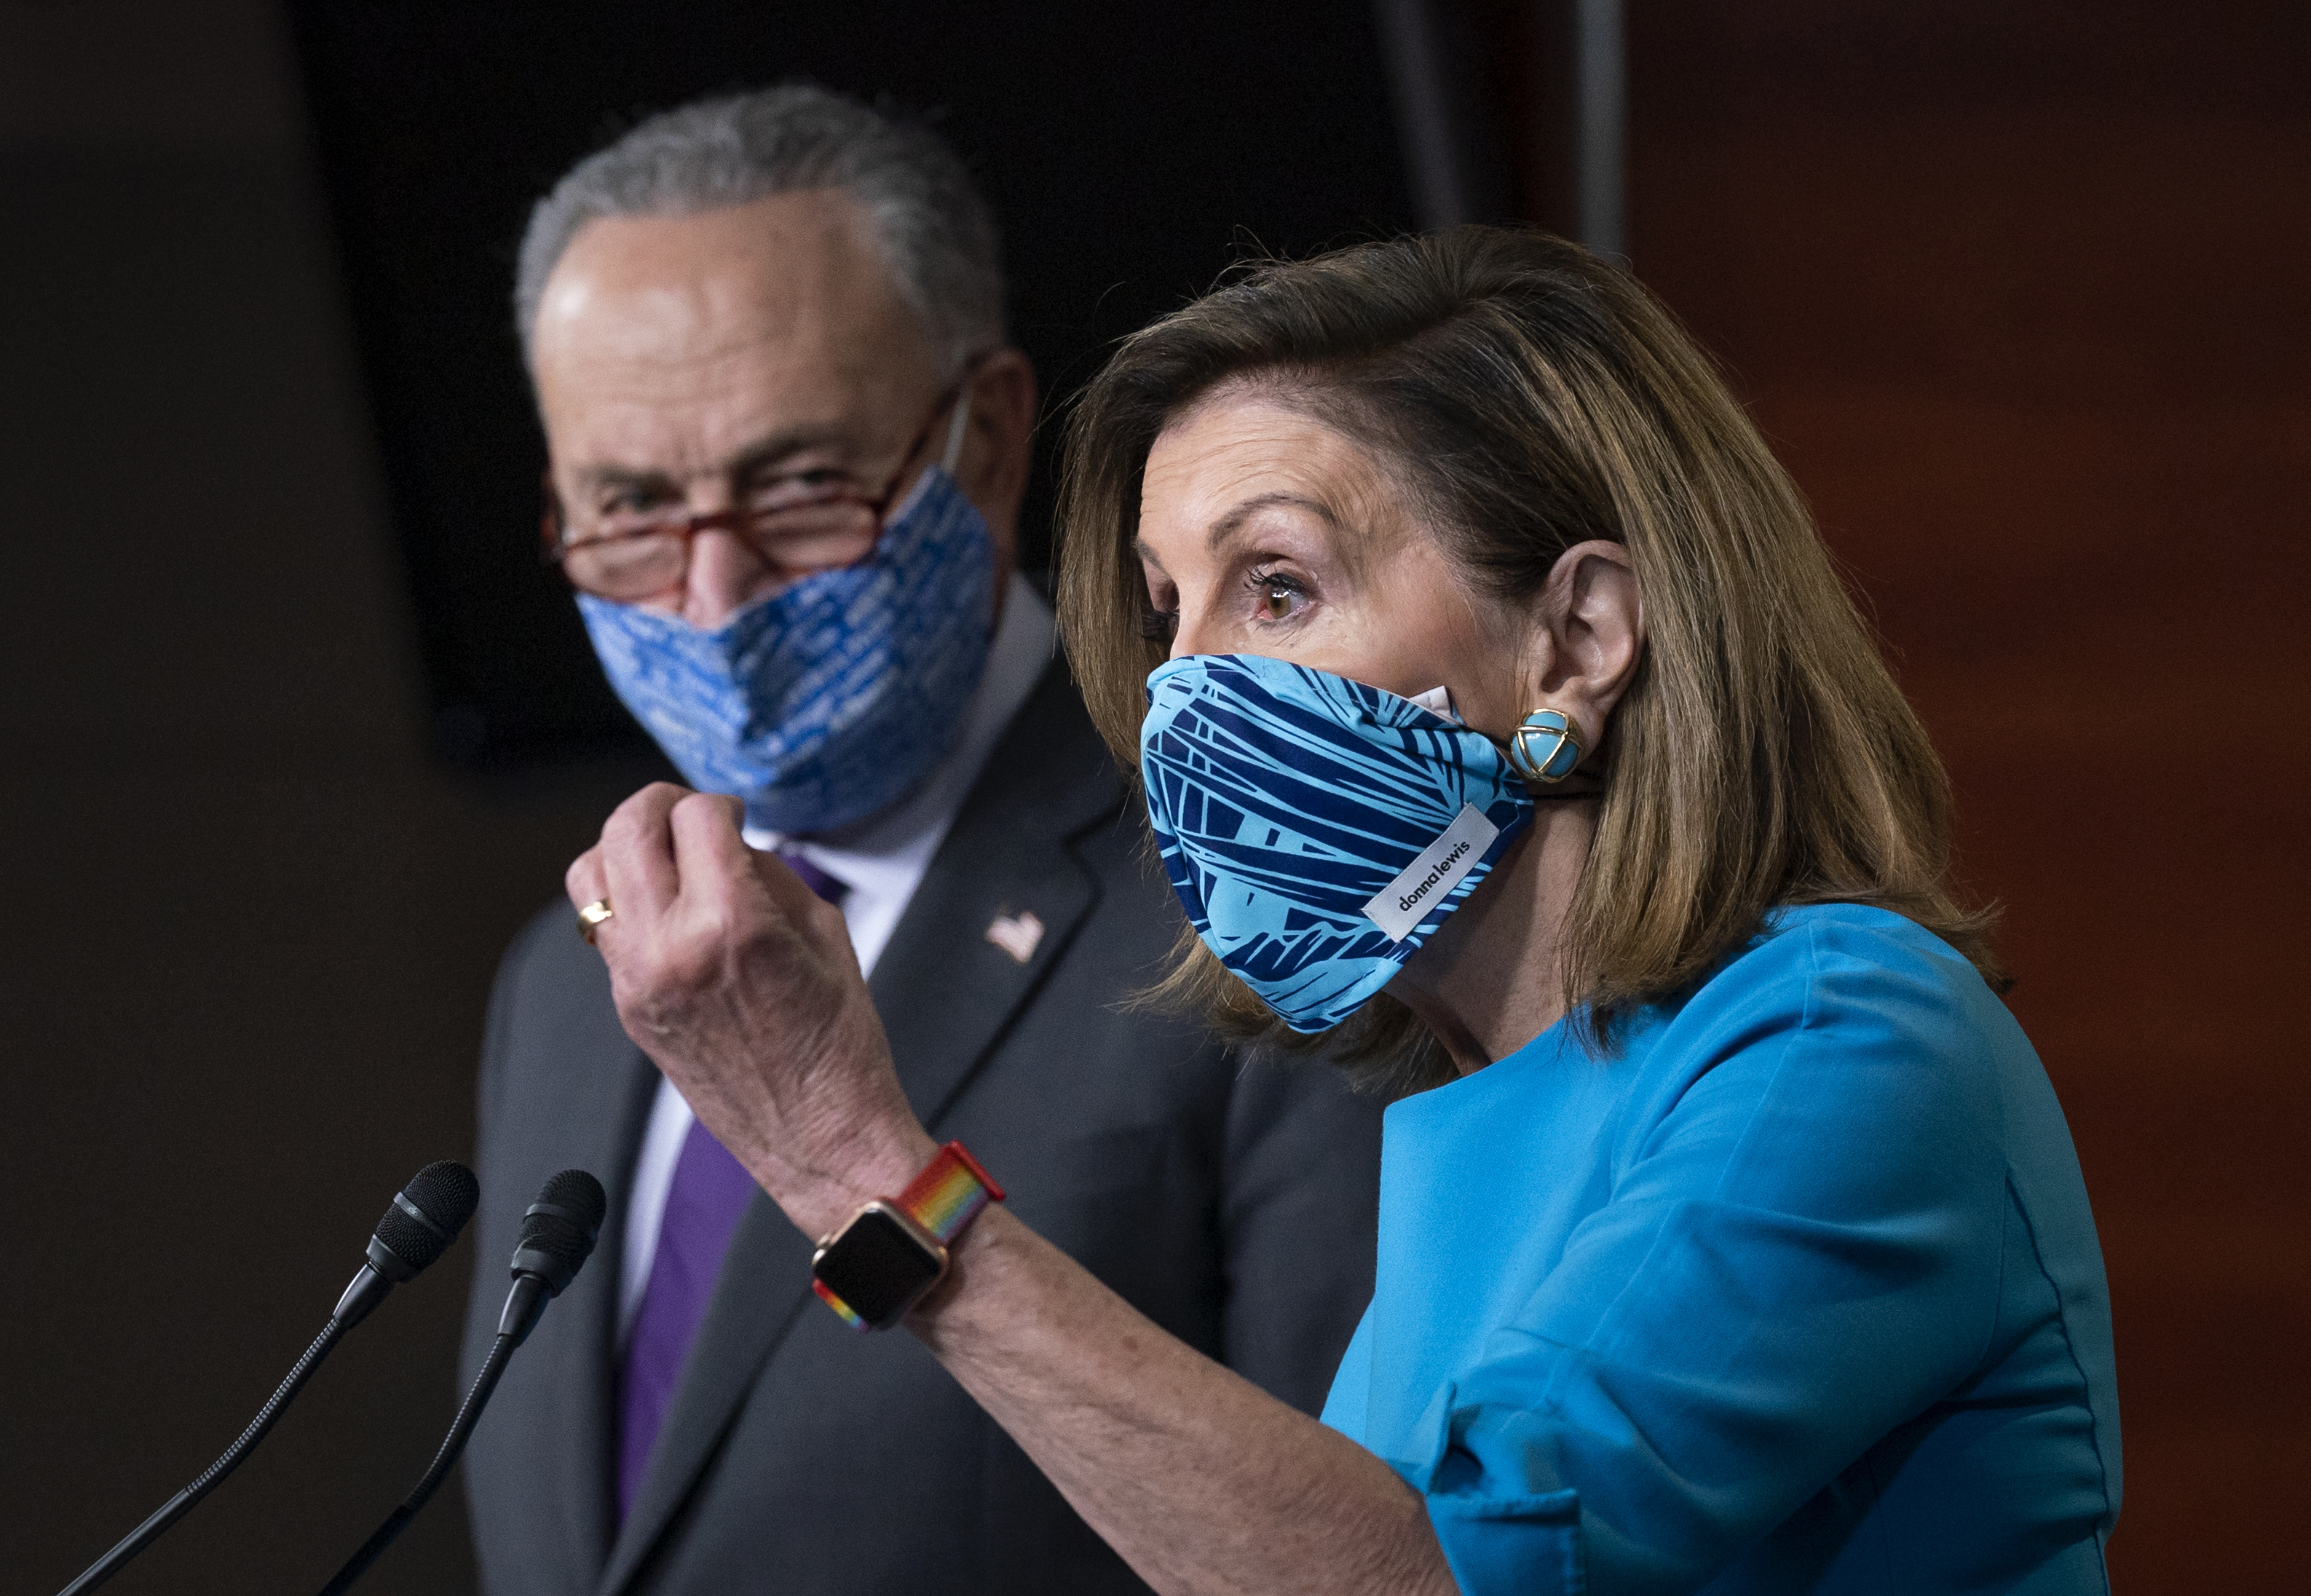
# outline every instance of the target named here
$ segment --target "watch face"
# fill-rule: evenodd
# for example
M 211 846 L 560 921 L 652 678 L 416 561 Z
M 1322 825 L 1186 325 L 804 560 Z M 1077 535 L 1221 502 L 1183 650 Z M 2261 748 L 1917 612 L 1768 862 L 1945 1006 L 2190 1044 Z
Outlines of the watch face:
M 896 1322 L 921 1293 L 938 1278 L 944 1264 L 903 1221 L 878 1203 L 868 1206 L 816 1259 L 812 1273 L 868 1326 L 881 1330 Z

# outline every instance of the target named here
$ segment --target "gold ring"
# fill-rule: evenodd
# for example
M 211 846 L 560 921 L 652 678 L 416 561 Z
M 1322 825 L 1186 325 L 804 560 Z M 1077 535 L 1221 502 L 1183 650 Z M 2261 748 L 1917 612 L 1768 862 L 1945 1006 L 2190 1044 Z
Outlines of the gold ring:
M 603 923 L 614 918 L 614 911 L 607 898 L 604 897 L 578 909 L 579 934 L 589 946 L 595 942 L 597 929 Z

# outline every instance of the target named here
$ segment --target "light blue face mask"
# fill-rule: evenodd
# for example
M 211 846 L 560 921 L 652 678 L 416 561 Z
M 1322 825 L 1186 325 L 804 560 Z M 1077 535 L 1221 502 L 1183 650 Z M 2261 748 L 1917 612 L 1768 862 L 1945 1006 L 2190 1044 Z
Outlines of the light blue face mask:
M 982 672 L 991 638 L 993 552 L 988 526 L 945 467 L 932 466 L 885 525 L 871 557 L 859 564 L 815 572 L 750 603 L 713 631 L 700 631 L 679 618 L 580 593 L 577 598 L 591 641 L 613 687 L 695 789 L 742 798 L 749 824 L 791 836 L 832 829 L 885 809 L 928 774 L 952 747 Z
M 1260 656 L 1189 656 L 1164 664 L 1148 677 L 1150 706 L 1141 730 L 1141 769 L 1162 861 L 1192 924 L 1211 951 L 1295 1030 L 1314 1033 L 1339 1023 L 1382 989 L 1485 876 L 1534 813 L 1523 783 L 1494 742 L 1419 702 L 1321 672 Z

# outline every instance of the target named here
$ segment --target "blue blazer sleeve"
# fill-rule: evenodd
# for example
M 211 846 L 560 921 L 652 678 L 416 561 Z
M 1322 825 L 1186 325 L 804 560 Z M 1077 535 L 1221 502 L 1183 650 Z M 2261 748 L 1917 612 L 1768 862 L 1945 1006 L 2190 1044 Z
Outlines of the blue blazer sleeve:
M 1475 1365 L 1433 1397 L 1400 1470 L 1419 1491 L 1463 1592 L 1695 1590 L 1814 1496 L 1889 1431 L 1955 1387 L 1984 1354 L 1996 1325 L 2006 1211 L 1998 1083 L 1983 1027 L 2008 1019 L 1977 981 L 1954 982 L 1940 959 L 1827 935 L 1800 921 L 1704 987 L 1651 1045 L 1640 1086 L 1608 1129 L 1610 1196 L 1580 1221 L 1521 1311 L 1491 1332 Z

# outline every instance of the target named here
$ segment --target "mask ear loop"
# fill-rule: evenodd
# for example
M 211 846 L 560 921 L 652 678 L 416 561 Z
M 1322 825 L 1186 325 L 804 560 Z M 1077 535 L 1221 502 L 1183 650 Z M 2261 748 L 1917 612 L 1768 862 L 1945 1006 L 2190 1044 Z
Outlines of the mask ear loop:
M 967 384 L 958 397 L 949 426 L 940 466 L 942 470 L 952 475 L 960 458 L 965 439 L 970 409 L 970 391 Z

